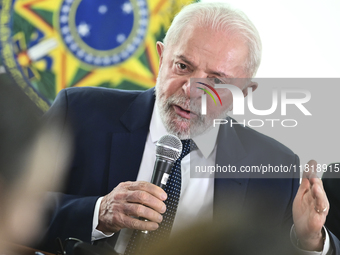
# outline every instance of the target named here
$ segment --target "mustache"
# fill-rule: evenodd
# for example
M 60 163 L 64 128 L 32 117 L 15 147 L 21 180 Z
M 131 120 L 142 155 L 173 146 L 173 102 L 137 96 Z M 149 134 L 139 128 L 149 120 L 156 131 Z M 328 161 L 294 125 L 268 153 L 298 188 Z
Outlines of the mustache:
M 169 97 L 167 101 L 167 104 L 171 105 L 174 104 L 178 105 L 183 108 L 186 109 L 190 110 L 190 99 L 185 97 L 186 96 L 178 95 L 173 95 Z
M 167 109 L 169 109 L 173 106 L 171 105 L 177 105 L 184 109 L 189 111 L 197 115 L 200 115 L 200 104 L 197 102 L 189 98 L 184 95 L 172 95 L 167 99 L 166 104 Z

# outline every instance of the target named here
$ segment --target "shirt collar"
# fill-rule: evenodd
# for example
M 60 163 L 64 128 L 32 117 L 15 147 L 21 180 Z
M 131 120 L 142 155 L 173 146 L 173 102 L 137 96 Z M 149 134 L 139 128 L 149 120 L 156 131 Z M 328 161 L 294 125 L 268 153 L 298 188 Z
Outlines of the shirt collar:
M 216 145 L 219 128 L 219 125 L 218 127 L 212 128 L 203 134 L 192 138 L 205 158 L 208 158 L 213 151 Z M 164 135 L 168 134 L 164 125 L 161 119 L 159 110 L 155 102 L 149 129 L 150 133 L 151 139 L 154 144 Z

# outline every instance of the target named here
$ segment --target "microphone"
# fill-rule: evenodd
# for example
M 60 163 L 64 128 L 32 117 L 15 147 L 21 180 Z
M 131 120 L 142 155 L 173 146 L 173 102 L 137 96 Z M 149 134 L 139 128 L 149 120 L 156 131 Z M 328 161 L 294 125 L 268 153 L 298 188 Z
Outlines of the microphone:
M 153 177 L 152 175 L 151 183 L 156 185 L 164 189 L 167 183 L 170 173 L 175 161 L 180 157 L 182 150 L 182 144 L 181 140 L 177 137 L 170 134 L 168 134 L 161 137 L 156 144 L 156 158 L 154 166 Z M 135 242 L 136 248 L 136 254 L 143 254 L 144 250 L 144 245 L 146 244 L 149 231 L 145 230 L 137 231 Z M 147 219 L 143 218 L 138 218 L 141 220 L 148 221 Z
M 153 174 L 151 181 L 154 184 L 164 189 L 165 187 L 174 163 L 180 156 L 182 151 L 182 144 L 181 140 L 177 137 L 173 135 L 169 134 L 162 136 L 156 144 L 156 157 Z

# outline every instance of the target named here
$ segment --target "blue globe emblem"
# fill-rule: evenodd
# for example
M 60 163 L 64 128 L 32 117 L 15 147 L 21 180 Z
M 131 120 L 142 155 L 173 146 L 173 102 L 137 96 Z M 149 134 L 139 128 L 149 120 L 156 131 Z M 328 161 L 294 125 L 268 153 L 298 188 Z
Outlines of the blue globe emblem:
M 75 57 L 85 63 L 90 65 L 103 67 L 115 65 L 124 61 L 134 54 L 143 42 L 147 32 L 148 20 L 149 13 L 146 0 L 95 0 L 64 0 L 60 8 L 59 23 L 60 33 L 66 46 Z

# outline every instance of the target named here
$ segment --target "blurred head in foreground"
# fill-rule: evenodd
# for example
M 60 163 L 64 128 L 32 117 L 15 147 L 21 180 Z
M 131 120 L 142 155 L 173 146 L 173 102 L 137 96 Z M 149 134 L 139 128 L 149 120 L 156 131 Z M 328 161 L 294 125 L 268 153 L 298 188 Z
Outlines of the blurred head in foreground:
M 41 121 L 41 114 L 38 109 L 18 87 L 4 73 L 0 77 L 0 206 L 0 240 L 4 243 L 0 243 L 0 253 L 5 247 L 6 243 L 14 243 L 27 244 L 34 240 L 34 238 L 41 230 L 42 215 L 44 211 L 43 199 L 47 191 L 56 190 L 60 185 L 68 159 L 70 152 L 70 147 L 69 136 L 65 139 L 60 140 L 58 133 L 63 132 L 68 133 L 59 121 L 47 124 Z M 62 152 L 60 158 L 54 159 L 57 151 Z
M 287 233 L 277 226 L 272 226 L 254 220 L 250 221 L 247 215 L 236 214 L 232 216 L 225 215 L 213 223 L 209 222 L 199 222 L 194 226 L 182 231 L 178 233 L 165 243 L 159 244 L 150 251 L 145 253 L 149 255 L 174 255 L 206 255 L 210 254 L 217 255 L 255 255 L 253 254 L 262 255 L 289 255 L 297 254 L 292 245 L 287 237 Z

